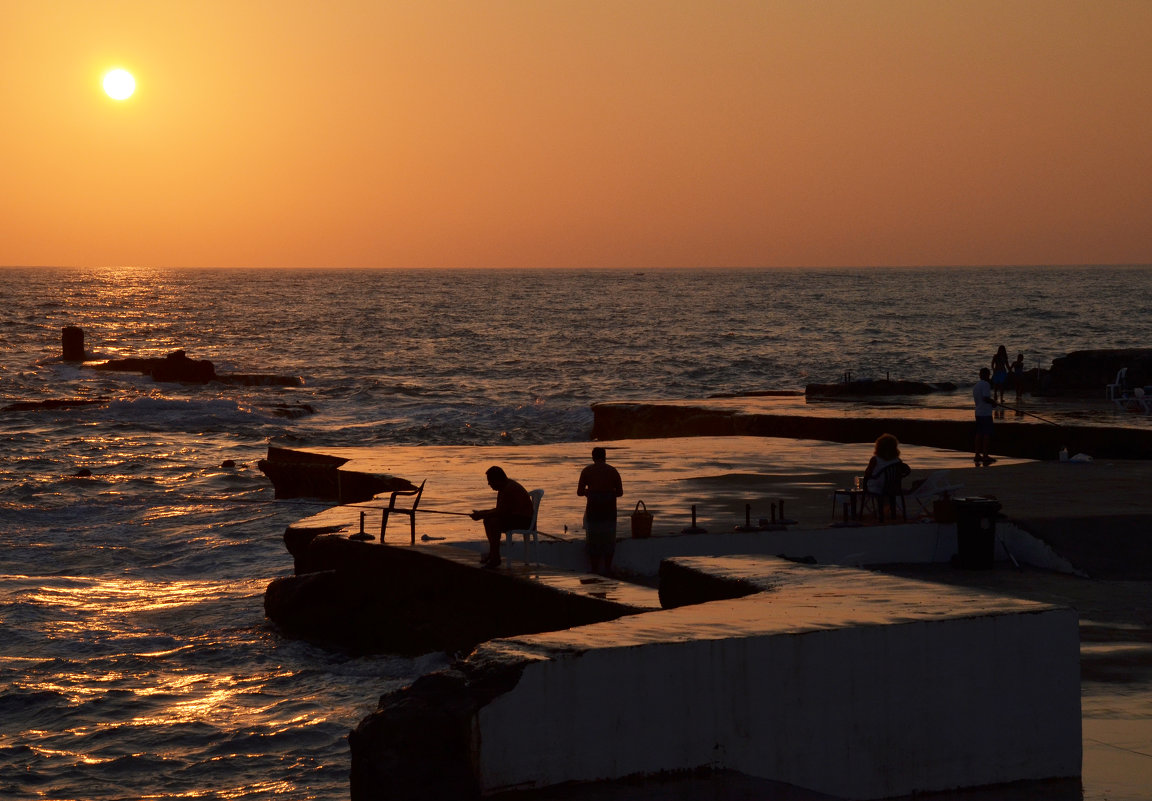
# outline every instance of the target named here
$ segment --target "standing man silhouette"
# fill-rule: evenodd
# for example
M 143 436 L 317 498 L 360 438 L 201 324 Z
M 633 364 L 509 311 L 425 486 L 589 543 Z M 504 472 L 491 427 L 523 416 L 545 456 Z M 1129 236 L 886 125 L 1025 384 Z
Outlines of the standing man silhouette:
M 974 449 L 974 461 L 977 466 L 982 464 L 986 466 L 996 460 L 990 456 L 989 451 L 993 428 L 993 418 L 996 402 L 992 396 L 992 389 L 989 382 L 990 372 L 989 368 L 981 368 L 979 372 L 980 380 L 973 386 L 973 395 L 975 410 L 976 431 Z
M 618 471 L 606 462 L 606 450 L 602 447 L 595 447 L 592 451 L 593 462 L 581 471 L 576 495 L 587 498 L 584 524 L 586 533 L 586 544 L 592 571 L 606 575 L 610 574 L 616 539 L 617 512 L 616 499 L 623 495 L 622 481 Z

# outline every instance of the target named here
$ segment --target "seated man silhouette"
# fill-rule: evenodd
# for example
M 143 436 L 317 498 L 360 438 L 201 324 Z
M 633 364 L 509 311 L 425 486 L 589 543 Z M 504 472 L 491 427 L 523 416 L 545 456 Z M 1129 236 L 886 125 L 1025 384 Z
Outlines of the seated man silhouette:
M 509 530 L 522 529 L 530 527 L 534 510 L 532 498 L 522 485 L 508 477 L 500 466 L 492 466 L 486 472 L 488 484 L 497 494 L 496 507 L 485 510 L 473 510 L 470 515 L 475 520 L 483 520 L 485 532 L 489 545 L 489 551 L 480 558 L 486 568 L 496 568 L 501 564 L 500 549 L 502 535 Z

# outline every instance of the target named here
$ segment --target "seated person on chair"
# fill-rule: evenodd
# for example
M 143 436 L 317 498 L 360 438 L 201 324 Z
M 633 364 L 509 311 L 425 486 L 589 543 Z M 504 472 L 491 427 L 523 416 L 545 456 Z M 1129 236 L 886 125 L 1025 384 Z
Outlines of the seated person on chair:
M 895 510 L 895 495 L 901 479 L 910 474 L 912 470 L 901 461 L 897 438 L 890 434 L 883 434 L 875 442 L 874 454 L 871 458 L 864 472 L 863 482 L 866 492 L 881 498 L 878 509 L 882 507 L 884 499 L 888 499 L 892 509 Z M 890 477 L 895 477 L 895 486 L 889 484 Z
M 485 567 L 498 567 L 500 563 L 500 546 L 502 534 L 511 529 L 521 529 L 529 527 L 532 522 L 534 507 L 531 497 L 521 484 L 507 477 L 505 472 L 500 466 L 492 466 L 485 472 L 489 486 L 497 492 L 497 502 L 494 508 L 486 510 L 473 510 L 470 515 L 475 520 L 483 520 L 486 535 L 489 545 L 489 552 L 480 558 Z

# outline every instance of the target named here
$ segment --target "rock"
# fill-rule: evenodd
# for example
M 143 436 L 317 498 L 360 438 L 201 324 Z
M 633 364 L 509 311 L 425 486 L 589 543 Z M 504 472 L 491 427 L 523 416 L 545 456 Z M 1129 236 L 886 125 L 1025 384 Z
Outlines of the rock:
M 268 374 L 217 374 L 214 380 L 224 383 L 247 386 L 284 386 L 295 387 L 304 385 L 304 379 L 298 376 L 291 376 Z
M 256 374 L 217 374 L 211 360 L 194 360 L 189 358 L 184 350 L 176 350 L 161 358 L 142 358 L 134 357 L 110 360 L 102 363 L 91 365 L 93 369 L 112 371 L 137 372 L 149 375 L 157 382 L 172 382 L 201 384 L 216 382 L 244 386 L 301 386 L 305 383 L 300 377 Z M 285 408 L 281 416 L 299 416 L 315 411 L 306 405 L 301 408 Z
M 311 404 L 303 403 L 290 404 L 278 403 L 268 407 L 272 414 L 276 416 L 290 419 L 294 419 L 310 415 L 315 413 L 315 409 Z
M 464 674 L 458 670 L 446 669 L 422 676 L 405 689 L 383 696 L 377 711 L 363 720 L 349 735 L 352 764 L 350 780 L 351 798 L 440 799 L 479 799 L 480 793 L 477 768 L 474 764 L 472 741 L 473 719 L 479 704 Z
M 466 660 L 458 660 L 452 666 L 420 677 L 413 684 L 381 696 L 377 709 L 361 721 L 349 735 L 351 758 L 351 799 L 451 799 L 462 801 L 481 798 L 480 767 L 477 763 L 476 717 L 484 706 L 515 688 L 528 664 L 543 657 L 528 649 L 500 648 L 489 644 L 482 654 L 473 654 Z
M 75 326 L 64 326 L 62 330 L 62 361 L 81 362 L 85 359 L 85 339 L 83 329 Z
M 1075 351 L 1053 360 L 1051 370 L 1044 376 L 1039 393 L 1047 395 L 1104 397 L 1106 386 L 1114 381 L 1120 368 L 1127 368 L 1127 383 L 1129 387 L 1139 387 L 1152 383 L 1152 349 L 1100 349 Z
M 155 382 L 208 383 L 216 378 L 214 366 L 210 360 L 193 360 L 188 358 L 182 349 L 168 354 L 163 360 L 155 360 L 150 373 Z
M 218 375 L 211 360 L 190 360 L 183 349 L 169 353 L 165 358 L 142 358 L 134 357 L 110 360 L 92 365 L 93 369 L 112 371 L 136 372 L 151 375 L 154 381 L 204 384 L 212 381 L 245 386 L 282 386 L 289 387 L 304 386 L 302 377 L 270 374 L 232 374 Z M 76 326 L 64 326 L 62 330 L 62 361 L 83 362 L 87 357 L 83 330 Z M 308 407 L 307 414 L 313 411 Z
M 109 398 L 105 397 L 86 399 L 52 399 L 40 401 L 24 401 L 11 403 L 3 407 L 0 411 L 14 411 L 45 410 L 104 404 L 109 403 Z
M 215 380 L 216 374 L 212 362 L 208 360 L 191 360 L 182 349 L 167 354 L 165 358 L 132 358 L 109 360 L 100 364 L 92 365 L 93 369 L 112 371 L 137 372 L 150 375 L 154 381 L 202 384 Z

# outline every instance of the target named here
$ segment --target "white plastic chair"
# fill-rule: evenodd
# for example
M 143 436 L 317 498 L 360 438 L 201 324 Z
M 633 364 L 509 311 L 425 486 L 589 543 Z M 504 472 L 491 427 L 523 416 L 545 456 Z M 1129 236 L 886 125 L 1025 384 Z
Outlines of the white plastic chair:
M 1119 369 L 1114 382 L 1106 385 L 1106 398 L 1119 404 L 1125 398 L 1127 386 L 1126 383 L 1126 377 L 1127 367 Z
M 538 559 L 538 517 L 541 500 L 544 494 L 543 489 L 536 489 L 529 492 L 533 505 L 533 512 L 529 529 L 511 529 L 506 532 L 506 557 L 510 566 L 512 562 L 512 548 L 513 540 L 516 535 L 522 535 L 524 539 L 524 563 L 529 564 L 529 540 L 533 544 L 534 552 Z
M 917 486 L 905 493 L 905 498 L 915 500 L 924 513 L 931 513 L 930 504 L 939 497 L 946 494 L 950 495 L 963 488 L 963 484 L 952 484 L 949 470 L 939 470 L 931 473 Z
M 907 517 L 905 493 L 902 487 L 903 477 L 910 471 L 903 462 L 898 461 L 884 467 L 879 473 L 873 475 L 880 478 L 883 490 L 879 493 L 873 492 L 865 482 L 861 502 L 860 513 L 862 517 L 868 509 L 872 510 L 878 522 L 884 523 L 884 510 L 886 503 L 893 518 L 895 518 L 898 503 L 901 518 L 906 521 Z

